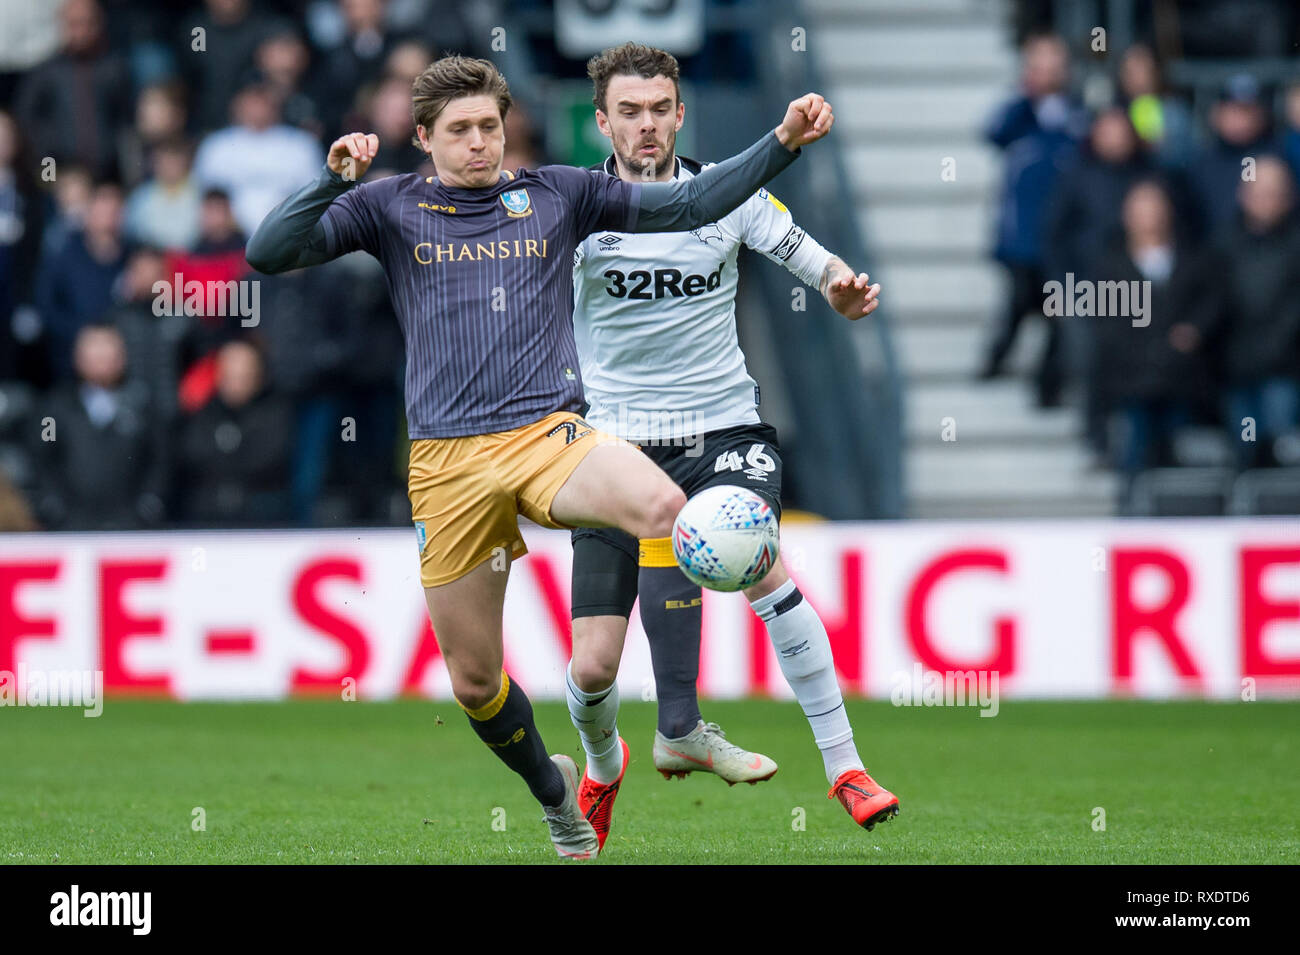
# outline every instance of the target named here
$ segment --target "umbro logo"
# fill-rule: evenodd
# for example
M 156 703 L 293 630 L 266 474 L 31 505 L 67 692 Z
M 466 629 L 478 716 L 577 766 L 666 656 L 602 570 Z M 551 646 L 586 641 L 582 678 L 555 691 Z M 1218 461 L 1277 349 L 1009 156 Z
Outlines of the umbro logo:
M 804 231 L 797 226 L 791 226 L 778 245 L 773 249 L 771 254 L 783 261 L 787 261 L 795 253 L 805 237 Z
M 612 247 L 618 244 L 622 241 L 622 237 L 611 234 L 606 234 L 597 239 L 598 243 L 605 247 Z

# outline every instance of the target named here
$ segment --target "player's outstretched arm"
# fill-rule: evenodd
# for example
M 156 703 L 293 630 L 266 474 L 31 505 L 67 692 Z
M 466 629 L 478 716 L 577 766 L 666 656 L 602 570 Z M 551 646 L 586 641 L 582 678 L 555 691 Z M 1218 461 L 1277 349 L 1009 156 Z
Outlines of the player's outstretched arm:
M 833 123 L 832 107 L 819 94 L 810 93 L 790 103 L 781 125 L 741 154 L 709 167 L 690 180 L 642 184 L 635 232 L 687 231 L 720 219 L 738 207 L 757 189 L 795 160 L 801 147 L 825 136 Z
M 353 133 L 341 137 L 332 144 L 325 166 L 317 180 L 293 193 L 268 213 L 247 242 L 245 256 L 250 266 L 260 272 L 272 274 L 323 263 L 343 253 L 344 249 L 330 250 L 321 217 L 333 201 L 355 185 L 369 167 L 378 150 L 378 136 Z
M 857 320 L 875 310 L 881 286 L 871 284 L 866 273 L 856 275 L 840 257 L 830 252 L 795 222 L 789 210 L 770 193 L 761 191 L 749 199 L 737 217 L 744 244 L 785 268 L 809 285 L 816 287 L 834 309 L 849 320 Z
M 867 273 L 855 274 L 852 269 L 837 256 L 831 256 L 826 265 L 818 287 L 832 308 L 850 320 L 856 320 L 869 314 L 878 307 L 879 284 L 871 284 Z

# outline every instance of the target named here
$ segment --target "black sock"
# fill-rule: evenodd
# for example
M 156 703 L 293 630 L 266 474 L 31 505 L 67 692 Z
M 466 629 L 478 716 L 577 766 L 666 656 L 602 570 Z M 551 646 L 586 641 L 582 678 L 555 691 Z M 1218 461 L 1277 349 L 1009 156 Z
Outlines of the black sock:
M 549 758 L 539 732 L 535 725 L 532 707 L 523 690 L 502 671 L 502 687 L 496 698 L 484 706 L 474 710 L 463 707 L 475 732 L 507 766 L 522 777 L 537 800 L 545 807 L 556 807 L 562 803 L 565 795 L 564 780 L 558 768 Z
M 640 615 L 649 641 L 658 703 L 658 729 L 667 739 L 679 738 L 693 731 L 701 719 L 697 694 L 702 615 L 701 588 L 687 579 L 676 566 L 646 566 L 643 562 L 639 574 Z

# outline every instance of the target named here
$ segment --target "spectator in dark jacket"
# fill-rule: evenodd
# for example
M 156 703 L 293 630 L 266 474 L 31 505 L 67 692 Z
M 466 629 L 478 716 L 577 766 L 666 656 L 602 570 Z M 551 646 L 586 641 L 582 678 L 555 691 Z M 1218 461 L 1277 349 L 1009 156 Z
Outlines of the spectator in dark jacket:
M 143 246 L 132 251 L 119 286 L 119 300 L 106 316 L 122 335 L 132 373 L 149 387 L 152 405 L 161 421 L 170 426 L 177 416 L 181 342 L 199 321 L 197 317 L 186 314 L 172 314 L 173 308 L 155 308 L 158 302 L 171 305 L 173 276 L 165 271 L 165 254 L 155 248 Z M 166 283 L 166 291 L 159 292 L 159 282 Z
M 1201 213 L 1197 233 L 1212 240 L 1237 217 L 1236 195 L 1244 177 L 1243 161 L 1267 154 L 1282 154 L 1282 145 L 1270 134 L 1269 116 L 1259 83 L 1250 75 L 1240 74 L 1230 78 L 1224 85 L 1210 114 L 1212 139 L 1195 157 L 1186 170 L 1188 188 L 1196 210 Z
M 270 375 L 279 389 L 293 399 L 295 408 L 293 479 L 295 521 L 309 524 L 325 519 L 318 506 L 333 475 L 348 488 L 346 500 L 351 512 L 337 517 L 351 521 L 382 518 L 394 483 L 392 477 L 403 355 L 400 331 L 380 266 L 370 256 L 351 254 L 320 267 L 262 279 Z
M 1221 236 L 1216 248 L 1218 260 L 1207 284 L 1222 286 L 1224 335 L 1223 362 L 1228 384 L 1228 425 L 1242 467 L 1271 463 L 1272 442 L 1296 425 L 1300 399 L 1300 224 L 1297 220 L 1294 180 L 1286 163 L 1277 157 L 1260 157 L 1255 180 L 1242 183 L 1238 193 L 1241 214 L 1238 222 Z
M 16 299 L 10 326 L 13 337 L 22 346 L 10 357 L 19 369 L 19 377 L 39 390 L 46 390 L 53 385 L 54 375 L 50 330 L 39 309 L 43 264 L 55 260 L 74 235 L 82 232 L 95 183 L 87 169 L 74 163 L 60 164 L 52 193 L 43 197 L 33 188 L 25 193 L 37 205 L 41 227 L 31 246 L 32 262 L 28 275 L 14 275 L 20 287 L 25 284 L 26 291 L 22 298 Z M 66 365 L 62 371 L 67 376 Z
M 316 98 L 324 111 L 325 141 L 330 141 L 343 133 L 340 123 L 353 105 L 358 92 L 367 82 L 379 75 L 386 58 L 395 46 L 395 38 L 386 25 L 386 0 L 343 0 L 339 5 L 343 18 L 345 32 L 338 45 L 322 54 L 315 73 Z
M 249 341 L 235 340 L 221 347 L 217 360 L 217 391 L 213 398 L 182 426 L 180 441 L 183 511 L 187 520 L 207 525 L 250 526 L 287 523 L 290 516 L 289 472 L 293 421 L 289 402 L 266 387 L 259 349 Z
M 84 326 L 76 337 L 75 362 L 77 381 L 56 388 L 44 405 L 33 451 L 40 483 L 36 493 L 36 506 L 41 523 L 50 528 L 75 529 L 131 529 L 154 525 L 163 518 L 168 466 L 161 430 L 149 401 L 149 390 L 143 381 L 126 378 L 126 353 L 120 333 L 109 325 Z
M 122 126 L 129 124 L 131 84 L 126 62 L 108 48 L 101 10 L 96 0 L 65 0 L 60 10 L 62 45 L 60 52 L 27 75 L 17 92 L 16 111 L 20 125 L 32 142 L 35 157 L 52 157 L 59 163 L 76 162 L 86 165 L 99 178 L 117 174 L 117 137 Z
M 251 0 L 205 0 L 205 12 L 185 21 L 183 31 L 178 38 L 181 66 L 189 87 L 195 91 L 194 113 L 201 132 L 211 131 L 226 125 L 229 106 L 241 84 L 246 81 L 259 43 L 283 26 L 279 22 L 257 11 Z M 197 50 L 194 30 L 202 29 L 203 47 Z
M 1045 230 L 1048 279 L 1064 280 L 1066 271 L 1074 272 L 1076 280 L 1095 277 L 1093 272 L 1102 254 L 1113 242 L 1121 228 L 1121 211 L 1124 198 L 1135 182 L 1152 174 L 1154 165 L 1138 150 L 1138 138 L 1123 107 L 1113 106 L 1100 112 L 1092 121 L 1087 144 L 1066 163 L 1049 203 Z
M 126 262 L 126 249 L 123 238 L 123 195 L 117 183 L 105 182 L 94 187 L 81 230 L 68 232 L 59 249 L 42 256 L 35 291 L 36 305 L 49 335 L 51 363 L 56 380 L 71 377 L 73 343 L 83 325 L 101 321 L 113 301 L 113 290 Z
M 360 323 L 363 317 L 347 303 L 348 290 L 337 278 L 347 256 L 314 269 L 302 269 L 261 278 L 262 307 L 268 317 L 265 328 L 268 376 L 282 395 L 292 402 L 293 440 L 291 471 L 292 509 L 294 522 L 305 525 L 318 522 L 317 505 L 333 471 L 337 456 L 333 453 L 342 428 L 340 402 L 347 392 L 348 364 L 366 351 L 352 352 L 341 333 L 344 326 Z
M 1065 91 L 1068 78 L 1068 52 L 1061 38 L 1052 36 L 1037 36 L 1025 41 L 1021 95 L 1001 107 L 986 131 L 986 137 L 1005 152 L 1006 173 L 999 215 L 995 257 L 1007 266 L 1011 283 L 1011 298 L 994 333 L 980 377 L 996 377 L 1012 345 L 1024 315 L 1042 312 L 1044 296 L 1043 228 L 1046 206 L 1063 162 L 1083 132 L 1083 112 Z M 1061 381 L 1061 357 L 1057 327 L 1053 323 L 1037 377 L 1039 402 L 1046 405 L 1057 403 Z
M 44 210 L 26 171 L 28 167 L 22 160 L 23 143 L 13 119 L 8 113 L 0 111 L 0 381 L 21 378 L 39 385 L 44 375 L 44 350 L 35 339 L 40 327 L 34 322 L 14 321 L 15 309 L 31 303 L 32 279 L 40 246 Z
M 1097 386 L 1105 391 L 1107 405 L 1115 407 L 1121 426 L 1116 462 L 1127 478 L 1148 467 L 1169 463 L 1173 437 L 1180 428 L 1191 422 L 1196 408 L 1212 402 L 1216 389 L 1208 350 L 1217 314 L 1213 296 L 1205 287 L 1208 273 L 1204 256 L 1195 254 L 1175 236 L 1173 203 L 1165 188 L 1153 179 L 1134 184 L 1122 202 L 1123 233 L 1099 259 L 1095 275 L 1099 281 L 1124 282 L 1132 289 L 1146 284 L 1144 315 L 1096 317 L 1085 319 L 1096 327 Z
M 1139 148 L 1139 142 L 1126 111 L 1118 105 L 1101 111 L 1093 120 L 1087 144 L 1066 165 L 1049 204 L 1045 229 L 1047 278 L 1065 283 L 1072 272 L 1075 281 L 1097 279 L 1096 269 L 1105 250 L 1114 242 L 1121 227 L 1121 209 L 1126 192 L 1139 179 L 1152 173 L 1153 164 Z M 1071 324 L 1056 333 L 1071 343 L 1072 371 L 1084 385 L 1085 434 L 1096 453 L 1105 452 L 1107 414 L 1103 390 L 1097 386 L 1096 341 L 1097 325 L 1091 318 L 1057 319 Z
M 75 163 L 59 164 L 53 192 L 52 202 L 48 203 L 48 215 L 40 240 L 40 256 L 44 257 L 58 253 L 71 233 L 82 230 L 95 188 L 95 181 L 88 169 Z
M 310 51 L 299 33 L 291 25 L 283 24 L 266 37 L 258 47 L 255 54 L 256 69 L 279 105 L 282 121 L 288 125 L 305 130 L 318 139 L 323 136 L 324 130 L 321 107 L 307 87 L 307 73 L 311 60 Z M 407 84 L 408 112 L 410 84 Z

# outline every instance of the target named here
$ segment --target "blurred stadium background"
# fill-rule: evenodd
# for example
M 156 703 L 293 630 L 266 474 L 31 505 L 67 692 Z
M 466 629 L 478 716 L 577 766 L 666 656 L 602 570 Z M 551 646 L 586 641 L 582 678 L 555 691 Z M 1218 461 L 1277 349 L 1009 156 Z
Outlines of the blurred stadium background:
M 0 531 L 0 667 L 102 668 L 109 688 L 218 698 L 333 690 L 353 676 L 365 695 L 448 692 L 421 603 L 406 492 L 401 340 L 377 263 L 358 253 L 319 269 L 268 278 L 248 272 L 242 245 L 264 212 L 318 169 L 327 143 L 344 130 L 377 131 L 383 147 L 371 176 L 417 171 L 425 160 L 410 144 L 410 79 L 442 51 L 491 57 L 512 83 L 506 168 L 601 159 L 584 60 L 602 47 L 636 37 L 680 56 L 687 111 L 680 152 L 716 160 L 750 143 L 796 94 L 818 89 L 835 104 L 836 130 L 772 185 L 804 228 L 884 287 L 877 318 L 850 326 L 811 293 L 801 310 L 790 275 L 747 253 L 738 305 L 741 339 L 786 454 L 788 508 L 811 519 L 786 529 L 786 561 L 829 622 L 847 687 L 882 698 L 909 669 L 1001 671 L 1004 691 L 1035 697 L 1186 693 L 1235 699 L 1247 680 L 1287 696 L 1300 692 L 1300 238 L 1294 177 L 1300 166 L 1300 10 L 1286 0 L 1019 0 L 499 0 L 224 0 L 160 4 L 133 0 L 0 0 Z M 558 694 L 567 646 L 568 536 L 533 530 L 508 603 L 507 648 L 535 696 Z M 711 694 L 785 693 L 763 631 L 741 603 L 710 594 L 702 681 Z M 1149 325 L 1118 317 L 1045 318 L 1042 286 L 1070 274 L 1080 281 L 1151 280 Z M 157 314 L 155 282 L 257 279 L 261 317 Z M 643 636 L 632 638 L 624 679 L 635 692 L 650 673 Z

